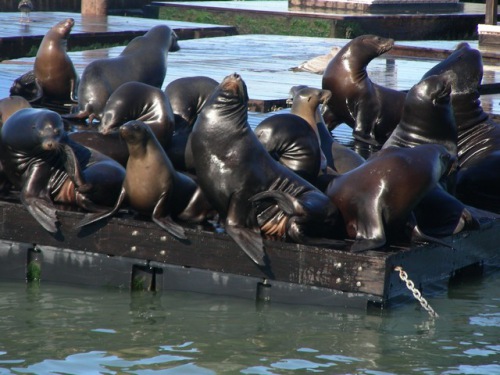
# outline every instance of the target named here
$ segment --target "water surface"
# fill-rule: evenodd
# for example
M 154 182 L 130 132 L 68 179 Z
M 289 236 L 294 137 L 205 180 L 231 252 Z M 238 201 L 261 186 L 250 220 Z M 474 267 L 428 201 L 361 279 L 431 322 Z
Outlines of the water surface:
M 437 320 L 430 319 L 427 313 L 414 303 L 384 311 L 355 311 L 320 307 L 271 304 L 259 305 L 249 300 L 191 293 L 169 292 L 158 293 L 121 291 L 116 289 L 90 288 L 43 283 L 0 282 L 0 374 L 204 374 L 368 374 L 372 375 L 405 374 L 500 374 L 500 274 L 498 270 L 452 288 L 446 293 L 428 299 L 440 316 Z

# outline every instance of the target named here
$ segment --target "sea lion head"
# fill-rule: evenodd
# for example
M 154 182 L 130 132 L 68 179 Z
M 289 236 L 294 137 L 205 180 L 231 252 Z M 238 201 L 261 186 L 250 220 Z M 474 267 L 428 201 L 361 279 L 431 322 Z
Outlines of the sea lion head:
M 429 70 L 422 78 L 423 79 L 433 75 L 439 75 L 448 72 L 454 72 L 455 74 L 452 81 L 452 95 L 457 95 L 469 93 L 477 91 L 482 80 L 483 74 L 483 65 L 481 53 L 477 50 L 472 48 L 467 42 L 461 42 L 456 48 L 447 58 Z
M 62 21 L 61 21 L 53 27 L 53 30 L 57 31 L 63 38 L 67 38 L 69 35 L 75 23 L 74 19 L 72 18 L 68 18 Z
M 151 136 L 151 131 L 149 127 L 144 122 L 137 120 L 133 120 L 127 122 L 119 127 L 119 133 L 121 137 L 126 141 L 127 145 L 138 145 L 145 144 Z
M 42 110 L 43 112 L 37 117 L 33 126 L 33 130 L 37 135 L 37 136 L 40 141 L 40 147 L 45 151 L 54 151 L 58 149 L 61 144 L 66 138 L 66 134 L 64 128 L 64 124 L 60 115 L 55 112 L 48 110 Z
M 247 90 L 247 86 L 239 74 L 234 73 L 225 77 L 220 84 L 218 90 L 216 89 L 214 93 L 219 96 L 221 102 L 231 102 L 235 101 L 242 102 L 247 102 L 249 99 Z

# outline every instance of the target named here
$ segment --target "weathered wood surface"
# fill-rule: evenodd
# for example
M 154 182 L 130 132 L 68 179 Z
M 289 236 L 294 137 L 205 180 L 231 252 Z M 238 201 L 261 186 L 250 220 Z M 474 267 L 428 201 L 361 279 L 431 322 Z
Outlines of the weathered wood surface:
M 396 265 L 403 267 L 418 288 L 424 292 L 431 290 L 438 284 L 445 284 L 456 273 L 465 268 L 475 265 L 500 264 L 500 254 L 496 245 L 500 239 L 500 221 L 485 221 L 480 230 L 462 233 L 444 239 L 454 248 L 433 244 L 413 246 L 407 245 L 388 247 L 376 251 L 354 254 L 349 252 L 349 245 L 343 250 L 320 248 L 269 240 L 265 241 L 266 252 L 270 260 L 270 268 L 261 270 L 248 258 L 232 239 L 223 233 L 217 233 L 207 228 L 187 228 L 187 241 L 179 241 L 174 239 L 152 222 L 135 219 L 129 214 L 123 212 L 115 217 L 78 230 L 73 227 L 82 217 L 82 213 L 64 210 L 58 213 L 62 224 L 60 232 L 54 235 L 45 231 L 18 202 L 12 201 L 0 201 L 0 240 L 51 247 L 73 251 L 80 251 L 133 260 L 145 265 L 155 263 L 214 272 L 222 274 L 284 283 L 329 289 L 333 292 L 364 294 L 370 300 L 389 305 L 392 301 L 407 297 L 409 292 L 395 270 Z
M 322 75 L 308 72 L 295 72 L 290 70 L 306 61 L 321 55 L 327 55 L 334 46 L 342 46 L 347 43 L 347 39 L 299 37 L 268 35 L 239 35 L 220 38 L 209 38 L 186 40 L 180 42 L 181 50 L 168 55 L 168 67 L 164 87 L 173 80 L 182 77 L 200 75 L 209 76 L 219 81 L 229 74 L 236 72 L 240 73 L 247 84 L 250 97 L 254 103 L 269 101 L 282 105 L 293 85 L 308 85 L 321 88 Z M 421 48 L 433 49 L 438 47 L 451 53 L 457 42 L 418 42 L 399 42 L 395 49 L 399 55 L 385 55 L 372 61 L 367 68 L 372 81 L 385 86 L 406 91 L 419 81 L 421 77 L 441 59 L 403 57 L 403 51 L 414 50 Z M 32 69 L 34 61 L 33 57 L 3 61 L 0 67 L 0 97 L 8 96 L 10 87 L 14 79 Z M 96 59 L 117 56 L 125 47 L 115 47 L 108 49 L 102 49 L 69 53 L 79 75 L 88 63 Z M 497 86 L 500 81 L 500 65 L 485 63 L 483 84 Z M 483 108 L 489 113 L 500 114 L 499 97 L 492 95 L 481 97 Z M 477 43 L 471 42 L 472 47 L 477 47 Z
M 72 30 L 68 43 L 69 49 L 76 47 L 87 47 L 94 44 L 125 44 L 136 36 L 142 35 L 156 25 L 167 24 L 176 31 L 180 39 L 198 38 L 208 36 L 236 35 L 236 28 L 232 26 L 176 21 L 170 21 L 133 17 L 84 15 L 79 13 L 61 12 L 31 12 L 30 16 L 31 22 L 27 23 L 19 23 L 20 15 L 16 13 L 10 13 L 0 12 L 0 23 L 2 27 L 0 31 L 0 59 L 21 57 L 26 56 L 31 49 L 37 49 L 41 41 L 49 29 L 60 21 L 70 17 L 75 19 L 75 25 Z

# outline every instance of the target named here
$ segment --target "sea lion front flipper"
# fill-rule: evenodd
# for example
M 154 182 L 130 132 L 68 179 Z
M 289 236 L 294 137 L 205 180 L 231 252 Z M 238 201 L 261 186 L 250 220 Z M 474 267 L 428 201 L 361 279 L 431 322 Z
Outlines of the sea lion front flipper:
M 74 226 L 78 228 L 85 226 L 98 221 L 107 217 L 111 216 L 116 213 L 124 200 L 126 195 L 126 190 L 122 187 L 120 194 L 115 205 L 112 210 L 90 214 L 86 214 L 82 220 Z
M 240 197 L 240 193 L 234 193 L 230 200 L 227 216 L 225 223 L 225 230 L 240 247 L 258 266 L 266 266 L 264 247 L 263 241 L 260 229 L 256 223 L 256 217 L 251 207 L 251 206 L 245 198 Z M 248 219 L 255 223 L 254 225 L 248 225 Z M 243 204 L 248 206 L 248 208 L 242 207 Z M 255 218 L 252 217 L 253 214 Z
M 411 240 L 412 242 L 423 243 L 435 243 L 451 249 L 453 249 L 453 245 L 449 244 L 442 240 L 438 238 L 430 236 L 425 234 L 419 229 L 417 225 L 415 225 L 412 230 L 411 235 Z
M 40 198 L 33 197 L 27 198 L 23 198 L 23 195 L 21 195 L 21 200 L 23 204 L 31 215 L 35 218 L 44 229 L 52 233 L 56 233 L 58 231 L 57 224 L 59 221 L 57 216 L 55 207 L 45 200 Z
M 244 227 L 229 225 L 225 224 L 225 230 L 231 237 L 240 247 L 257 265 L 261 266 L 265 266 L 266 263 L 264 259 L 265 258 L 264 247 L 262 237 L 260 231 Z
M 167 194 L 163 194 L 158 201 L 152 213 L 152 220 L 163 229 L 165 230 L 173 236 L 179 239 L 187 239 L 184 228 L 180 225 L 174 222 L 170 215 L 164 215 L 163 210 L 167 203 L 169 198 Z
M 356 239 L 352 245 L 351 246 L 350 250 L 354 253 L 362 252 L 379 248 L 383 246 L 386 242 L 385 240 L 379 239 Z
M 262 200 L 270 199 L 276 201 L 278 206 L 284 213 L 288 215 L 294 215 L 297 211 L 297 199 L 289 194 L 278 190 L 268 190 L 256 194 L 248 199 L 252 202 L 256 202 Z

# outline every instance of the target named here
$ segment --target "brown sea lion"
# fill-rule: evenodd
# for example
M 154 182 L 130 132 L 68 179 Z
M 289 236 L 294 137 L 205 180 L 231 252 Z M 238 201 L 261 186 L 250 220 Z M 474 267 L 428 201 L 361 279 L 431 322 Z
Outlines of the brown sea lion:
M 219 214 L 226 231 L 255 263 L 261 266 L 268 265 L 265 255 L 262 234 L 288 238 L 301 243 L 329 243 L 334 246 L 340 246 L 343 242 L 316 237 L 316 233 L 325 237 L 332 232 L 338 215 L 337 209 L 323 193 L 272 158 L 259 141 L 248 123 L 248 95 L 246 85 L 240 76 L 235 73 L 226 77 L 215 90 L 201 111 L 191 133 L 191 144 L 198 183 Z
M 441 74 L 447 72 L 453 72 L 451 84 L 451 102 L 458 131 L 458 161 L 459 167 L 457 172 L 456 195 L 460 200 L 469 205 L 500 213 L 500 125 L 484 111 L 481 105 L 479 89 L 483 75 L 483 63 L 480 51 L 471 47 L 468 43 L 460 43 L 448 57 L 428 71 L 424 76 L 425 78 L 433 74 Z
M 174 115 L 167 96 L 162 89 L 140 82 L 131 81 L 123 84 L 112 93 L 107 102 L 103 112 L 103 117 L 96 130 L 80 130 L 69 134 L 70 138 L 81 144 L 99 151 L 113 158 L 125 166 L 128 159 L 128 148 L 126 143 L 119 137 L 118 128 L 125 123 L 132 120 L 140 120 L 150 127 L 164 149 L 167 149 L 170 145 L 174 129 Z
M 176 33 L 166 25 L 157 25 L 152 28 L 144 35 L 133 39 L 117 57 L 95 60 L 87 65 L 82 73 L 78 91 L 78 112 L 65 117 L 69 118 L 88 119 L 90 123 L 95 118 L 101 120 L 105 105 L 111 94 L 121 85 L 126 82 L 133 81 L 142 82 L 160 88 L 163 84 L 167 69 L 167 56 L 169 51 L 173 52 L 179 50 Z
M 25 108 L 14 113 L 3 125 L 0 135 L 0 160 L 9 179 L 15 188 L 21 191 L 20 196 L 21 201 L 34 218 L 49 232 L 54 233 L 58 231 L 57 210 L 53 203 L 59 203 L 83 208 L 92 211 L 99 211 L 117 199 L 126 170 L 115 161 L 103 155 L 75 143 L 67 137 L 61 116 L 55 112 L 45 109 Z
M 67 40 L 75 22 L 73 18 L 67 18 L 53 26 L 45 35 L 39 47 L 35 58 L 34 67 L 34 71 L 35 77 L 43 92 L 43 97 L 48 99 L 69 100 L 76 101 L 76 95 L 78 87 L 79 78 L 72 61 L 67 52 Z
M 30 108 L 31 104 L 24 98 L 20 96 L 10 96 L 0 100 L 0 126 L 2 126 L 7 120 L 10 116 L 19 110 L 25 108 Z
M 330 184 L 326 192 L 333 202 L 339 209 L 344 220 L 347 236 L 356 240 L 351 247 L 351 251 L 356 252 L 379 248 L 386 244 L 390 236 L 407 233 L 406 227 L 411 226 L 413 240 L 440 242 L 422 234 L 412 217 L 412 211 L 427 192 L 437 185 L 440 179 L 449 172 L 455 159 L 443 146 L 427 144 L 411 148 L 389 147 L 379 151 L 373 155 L 361 166 L 334 179 Z
M 157 224 L 175 237 L 181 239 L 186 239 L 184 228 L 173 220 L 195 223 L 204 221 L 213 210 L 201 190 L 193 179 L 175 170 L 164 150 L 149 126 L 142 121 L 132 120 L 119 127 L 119 133 L 126 143 L 129 150 L 129 156 L 126 168 L 126 173 L 120 194 L 113 209 L 107 212 L 96 214 L 89 214 L 76 226 L 81 227 L 110 216 L 117 212 L 124 201 L 133 209 L 143 215 L 148 215 Z
M 389 136 L 399 122 L 406 94 L 403 92 L 384 87 L 371 81 L 366 70 L 368 64 L 375 58 L 391 49 L 395 40 L 374 35 L 362 35 L 351 40 L 332 58 L 324 72 L 322 80 L 322 88 L 330 90 L 333 94 L 327 105 L 334 118 L 329 126 L 333 127 L 344 122 L 353 129 L 353 135 L 357 140 L 377 146 L 381 146 Z
M 166 86 L 165 91 L 170 101 L 175 120 L 175 128 L 171 144 L 167 149 L 167 153 L 175 167 L 179 170 L 190 171 L 194 172 L 191 151 L 188 145 L 188 139 L 195 121 L 198 115 L 205 103 L 219 83 L 215 80 L 206 76 L 194 76 L 190 77 L 183 77 L 172 81 Z
M 338 174 L 342 174 L 357 167 L 362 164 L 365 160 L 364 158 L 351 149 L 337 142 L 335 142 L 323 119 L 321 106 L 325 105 L 331 98 L 332 93 L 328 90 L 323 90 L 301 85 L 303 86 L 293 86 L 290 90 L 292 101 L 291 113 L 297 114 L 307 120 L 316 133 L 319 139 L 325 160 L 326 165 Z M 324 164 L 321 169 L 325 169 Z

